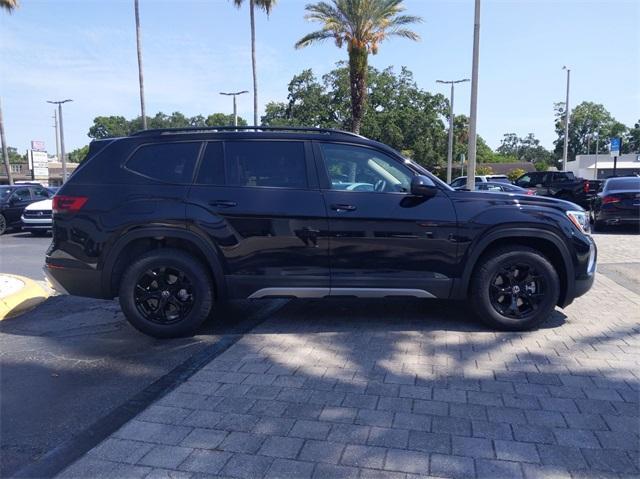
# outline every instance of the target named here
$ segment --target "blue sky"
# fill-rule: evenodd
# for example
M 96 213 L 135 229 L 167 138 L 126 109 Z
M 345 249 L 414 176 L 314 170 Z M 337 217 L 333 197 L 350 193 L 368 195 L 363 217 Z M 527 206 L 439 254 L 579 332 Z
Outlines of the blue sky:
M 640 7 L 638 0 L 580 1 L 570 0 L 498 1 L 483 0 L 481 24 L 478 131 L 494 149 L 505 132 L 533 133 L 549 148 L 554 140 L 553 103 L 564 99 L 565 77 L 563 64 L 572 68 L 571 105 L 587 100 L 602 103 L 620 121 L 630 126 L 640 118 Z M 55 151 L 52 109 L 44 100 L 70 98 L 75 101 L 65 106 L 64 116 L 67 151 L 88 143 L 87 133 L 95 115 L 123 115 L 129 119 L 139 114 L 133 0 L 21 0 L 21 8 L 11 15 L 0 12 L 0 86 L 8 144 L 24 152 L 31 139 L 45 140 L 49 151 Z M 251 79 L 248 8 L 235 9 L 229 0 L 141 0 L 147 113 L 180 111 L 190 116 L 231 110 L 231 99 L 219 96 L 218 91 L 251 89 Z M 408 66 L 421 88 L 448 95 L 448 88 L 435 80 L 470 77 L 473 27 L 473 1 L 406 0 L 407 13 L 423 16 L 425 22 L 415 27 L 423 39 L 418 43 L 396 38 L 382 45 L 378 55 L 370 57 L 370 63 L 377 68 Z M 321 76 L 346 57 L 346 51 L 337 49 L 331 42 L 297 51 L 292 47 L 296 40 L 317 26 L 303 20 L 305 0 L 280 0 L 271 16 L 257 15 L 257 39 L 260 103 L 286 99 L 288 80 L 307 67 Z M 469 83 L 456 88 L 455 114 L 469 114 Z M 239 114 L 251 118 L 251 98 L 247 94 L 239 100 Z

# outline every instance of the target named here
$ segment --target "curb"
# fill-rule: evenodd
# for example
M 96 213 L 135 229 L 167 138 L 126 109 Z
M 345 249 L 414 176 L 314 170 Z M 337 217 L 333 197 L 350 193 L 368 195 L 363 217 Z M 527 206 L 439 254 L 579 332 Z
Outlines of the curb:
M 22 283 L 21 287 L 15 291 L 11 291 L 5 296 L 0 292 L 0 321 L 14 317 L 31 309 L 38 305 L 47 299 L 52 294 L 35 281 L 22 276 L 7 274 L 0 274 L 0 285 L 11 282 L 14 286 L 18 282 Z

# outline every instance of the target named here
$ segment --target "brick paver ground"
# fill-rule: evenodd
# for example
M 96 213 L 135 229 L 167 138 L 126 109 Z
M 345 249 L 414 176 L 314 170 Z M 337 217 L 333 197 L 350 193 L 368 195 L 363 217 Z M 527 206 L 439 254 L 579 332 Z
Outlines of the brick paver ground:
M 640 296 L 598 273 L 593 291 L 553 317 L 540 330 L 526 333 L 492 333 L 477 325 L 464 310 L 443 302 L 342 300 L 293 302 L 64 471 L 62 477 L 194 478 L 198 477 L 273 478 L 405 478 L 422 476 L 511 478 L 564 477 L 639 477 Z M 603 261 L 640 263 L 638 237 L 603 235 L 597 237 Z

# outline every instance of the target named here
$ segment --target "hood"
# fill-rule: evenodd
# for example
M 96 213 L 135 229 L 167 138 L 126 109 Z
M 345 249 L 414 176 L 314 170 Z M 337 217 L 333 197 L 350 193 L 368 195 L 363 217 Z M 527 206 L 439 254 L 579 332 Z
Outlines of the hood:
M 557 209 L 564 212 L 570 210 L 577 211 L 583 211 L 582 207 L 572 202 L 549 197 L 502 192 L 484 192 L 460 190 L 456 190 L 453 194 L 455 198 L 460 200 L 483 201 L 496 205 L 497 204 L 510 205 L 508 204 L 519 205 L 542 206 Z
M 25 209 L 26 210 L 52 210 L 52 199 L 46 199 L 41 201 L 40 201 L 29 204 Z

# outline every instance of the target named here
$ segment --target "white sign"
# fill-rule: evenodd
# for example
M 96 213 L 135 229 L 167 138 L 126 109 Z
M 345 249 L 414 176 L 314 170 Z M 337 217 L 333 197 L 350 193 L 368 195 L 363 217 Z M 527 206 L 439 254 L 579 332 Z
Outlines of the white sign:
M 49 161 L 46 151 L 28 150 L 28 154 L 29 166 L 33 171 L 33 178 L 37 180 L 48 180 L 49 174 L 49 169 L 48 165 Z

